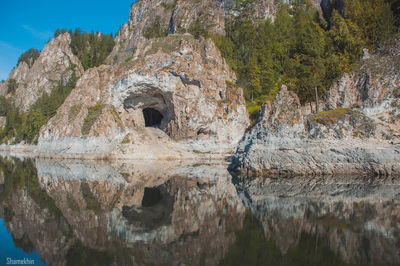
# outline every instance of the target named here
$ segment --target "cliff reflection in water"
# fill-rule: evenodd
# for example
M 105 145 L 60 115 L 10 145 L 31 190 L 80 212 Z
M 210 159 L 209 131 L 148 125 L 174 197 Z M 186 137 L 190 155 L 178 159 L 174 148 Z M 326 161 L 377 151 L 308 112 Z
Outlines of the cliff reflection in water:
M 399 264 L 399 185 L 394 181 L 371 181 L 368 185 L 340 180 L 323 181 L 295 179 L 280 179 L 234 185 L 224 164 L 204 164 L 171 162 L 86 162 L 38 160 L 0 159 L 0 215 L 18 247 L 27 251 L 36 250 L 44 262 L 51 265 L 106 265 L 158 264 L 215 265 L 219 264 L 236 265 L 255 265 L 272 263 L 278 265 L 312 264 L 335 265 L 349 263 L 358 264 Z
M 38 252 L 45 263 L 53 265 L 86 265 L 172 264 L 178 263 L 215 265 L 220 261 L 235 238 L 235 230 L 240 228 L 244 214 L 244 207 L 238 196 L 225 165 L 176 165 L 178 162 L 166 162 L 162 165 L 143 163 L 124 163 L 68 162 L 37 160 L 21 160 L 10 158 L 0 160 L 0 165 L 3 181 L 1 185 L 0 215 L 16 242 L 22 239 Z

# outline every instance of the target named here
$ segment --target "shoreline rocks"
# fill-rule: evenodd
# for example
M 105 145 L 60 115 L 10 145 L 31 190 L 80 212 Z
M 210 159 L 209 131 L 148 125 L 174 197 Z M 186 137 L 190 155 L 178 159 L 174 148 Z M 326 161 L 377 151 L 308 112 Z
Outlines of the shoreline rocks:
M 272 103 L 267 102 L 261 109 L 256 125 L 244 136 L 233 157 L 230 169 L 240 175 L 248 176 L 302 176 L 335 175 L 400 176 L 400 145 L 398 145 L 400 136 L 400 100 L 397 92 L 400 87 L 400 67 L 399 44 L 392 47 L 384 47 L 363 61 L 359 68 L 350 73 L 346 74 L 329 89 L 320 105 L 324 110 L 316 114 L 310 114 L 302 107 L 296 94 L 288 91 L 284 85 Z

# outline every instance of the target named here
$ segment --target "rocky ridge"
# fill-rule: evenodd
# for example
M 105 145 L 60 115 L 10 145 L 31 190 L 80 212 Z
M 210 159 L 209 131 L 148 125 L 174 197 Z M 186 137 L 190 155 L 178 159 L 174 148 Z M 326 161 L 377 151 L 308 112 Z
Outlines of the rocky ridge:
M 400 134 L 399 101 L 400 76 L 398 70 L 400 66 L 400 48 L 397 41 L 385 47 L 363 59 L 358 68 L 351 73 L 347 73 L 328 90 L 320 106 L 324 111 L 314 114 L 306 106 L 301 106 L 297 96 L 283 87 L 275 99 L 273 103 L 266 103 L 261 109 L 257 123 L 244 137 L 239 145 L 231 167 L 241 173 L 247 175 L 279 175 L 283 176 L 310 175 L 354 174 L 369 175 L 400 175 L 400 147 L 398 146 Z
M 140 158 L 144 156 L 165 157 L 184 157 L 185 151 L 195 149 L 192 145 L 198 145 L 201 151 L 216 147 L 208 144 L 215 143 L 228 148 L 240 139 L 249 122 L 241 89 L 230 85 L 227 81 L 234 80 L 235 76 L 223 59 L 211 40 L 196 40 L 192 37 L 178 35 L 146 40 L 136 49 L 135 56 L 122 64 L 105 65 L 87 70 L 78 81 L 76 87 L 46 126 L 41 128 L 38 149 L 44 152 L 52 150 L 56 153 L 68 153 L 72 156 L 80 156 L 94 153 L 98 155 L 123 154 Z M 144 153 L 155 146 L 154 153 Z M 146 111 L 155 119 L 146 117 Z
M 155 26 L 165 34 L 184 34 L 190 31 L 190 27 L 196 20 L 200 21 L 205 30 L 214 34 L 225 34 L 225 19 L 234 14 L 234 0 L 225 0 L 219 1 L 215 0 L 195 1 L 173 0 L 162 1 L 158 0 L 153 0 L 149 1 L 140 1 L 132 6 L 129 16 L 129 21 L 123 25 L 116 36 L 116 47 L 108 59 L 121 62 L 135 54 L 135 50 L 145 39 L 145 30 Z M 280 1 L 270 0 L 254 1 L 254 18 L 269 18 L 273 20 L 277 10 Z M 321 0 L 311 0 L 312 4 L 320 11 L 322 6 L 326 6 L 326 4 L 321 4 Z M 290 4 L 294 0 L 285 0 L 282 2 Z
M 72 52 L 70 46 L 70 37 L 68 33 L 65 33 L 53 39 L 45 45 L 39 56 L 35 61 L 31 67 L 24 61 L 20 62 L 13 70 L 5 82 L 0 83 L 0 95 L 3 95 L 12 100 L 20 110 L 26 112 L 33 103 L 44 93 L 50 93 L 58 84 L 61 80 L 65 84 L 67 83 L 73 72 L 78 78 L 83 72 L 83 68 L 79 60 Z M 17 82 L 18 86 L 14 92 L 7 93 L 7 81 L 13 79 Z

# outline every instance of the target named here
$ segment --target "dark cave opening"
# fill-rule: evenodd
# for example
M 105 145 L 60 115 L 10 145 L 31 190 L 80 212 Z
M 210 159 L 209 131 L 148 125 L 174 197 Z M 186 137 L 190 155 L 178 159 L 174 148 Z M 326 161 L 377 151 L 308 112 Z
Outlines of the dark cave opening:
M 159 127 L 163 118 L 163 116 L 158 110 L 151 108 L 147 108 L 143 109 L 143 114 L 145 122 L 145 127 Z
M 161 201 L 162 197 L 162 196 L 161 192 L 159 188 L 148 188 L 146 187 L 144 191 L 144 195 L 142 201 L 142 206 L 145 207 L 149 207 L 153 206 L 157 204 Z

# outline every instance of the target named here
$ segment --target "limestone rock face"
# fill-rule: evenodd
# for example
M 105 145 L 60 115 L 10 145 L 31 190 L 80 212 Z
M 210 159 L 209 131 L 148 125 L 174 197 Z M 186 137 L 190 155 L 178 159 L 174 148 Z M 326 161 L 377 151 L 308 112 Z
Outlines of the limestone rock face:
M 257 123 L 244 137 L 238 148 L 231 167 L 244 174 L 289 176 L 296 175 L 351 174 L 374 175 L 400 175 L 399 160 L 400 114 L 400 100 L 398 91 L 400 87 L 400 47 L 397 40 L 394 45 L 388 46 L 382 49 L 361 62 L 361 66 L 353 72 L 344 74 L 342 78 L 332 86 L 324 97 L 324 101 L 319 105 L 325 110 L 317 114 L 309 114 L 305 107 L 301 107 L 295 95 L 282 88 L 273 103 L 266 103 L 261 110 Z
M 334 109 L 340 107 L 353 107 L 368 108 L 369 114 L 374 114 L 388 107 L 399 98 L 398 88 L 400 87 L 400 75 L 399 71 L 400 63 L 399 46 L 397 43 L 397 47 L 385 48 L 372 55 L 368 58 L 363 60 L 362 66 L 354 72 L 346 73 L 336 82 L 333 85 L 325 96 L 328 109 Z M 396 42 L 400 41 L 399 37 Z
M 48 43 L 46 45 L 32 66 L 30 67 L 25 62 L 21 62 L 11 73 L 8 79 L 15 79 L 18 85 L 18 87 L 15 92 L 7 94 L 6 97 L 11 98 L 22 111 L 27 111 L 32 104 L 45 92 L 50 93 L 52 89 L 56 87 L 61 79 L 65 84 L 68 80 L 73 72 L 79 77 L 82 72 L 83 74 L 83 69 L 79 60 L 72 52 L 70 46 L 70 37 L 68 33 L 65 33 L 53 39 Z M 1 85 L 0 93 L 4 96 L 7 92 L 6 88 L 7 84 L 7 81 Z
M 65 146 L 56 145 L 59 151 L 72 151 L 71 140 L 85 136 L 86 139 L 110 139 L 111 148 L 125 140 L 126 145 L 118 148 L 124 153 L 134 153 L 129 147 L 135 144 L 160 144 L 159 147 L 173 141 L 198 143 L 203 148 L 210 143 L 231 146 L 241 138 L 249 122 L 241 89 L 230 85 L 227 81 L 231 81 L 236 78 L 211 40 L 195 40 L 192 36 L 177 35 L 143 41 L 137 48 L 132 58 L 121 64 L 105 65 L 87 70 L 79 80 L 76 87 L 46 126 L 42 127 L 40 133 L 39 146 L 43 147 L 43 152 L 55 142 L 64 139 Z M 81 145 L 82 149 L 72 153 L 82 153 L 87 152 L 88 145 Z
M 143 34 L 157 22 L 157 27 L 166 34 L 183 34 L 187 32 L 194 21 L 199 20 L 203 26 L 210 32 L 220 34 L 224 34 L 225 30 L 225 19 L 235 13 L 233 9 L 235 1 L 231 0 L 207 0 L 201 1 L 169 0 L 165 1 L 157 0 L 147 0 L 145 1 L 139 1 L 135 4 L 133 4 L 129 15 L 129 21 L 122 26 L 116 37 L 117 44 L 109 58 L 110 61 L 115 61 L 122 62 L 131 56 L 133 51 L 145 38 Z M 255 18 L 267 18 L 274 19 L 280 1 L 270 0 L 263 0 L 259 1 L 255 1 L 254 12 Z M 320 11 L 321 0 L 311 0 L 312 4 Z M 290 4 L 294 0 L 286 0 L 282 2 Z

